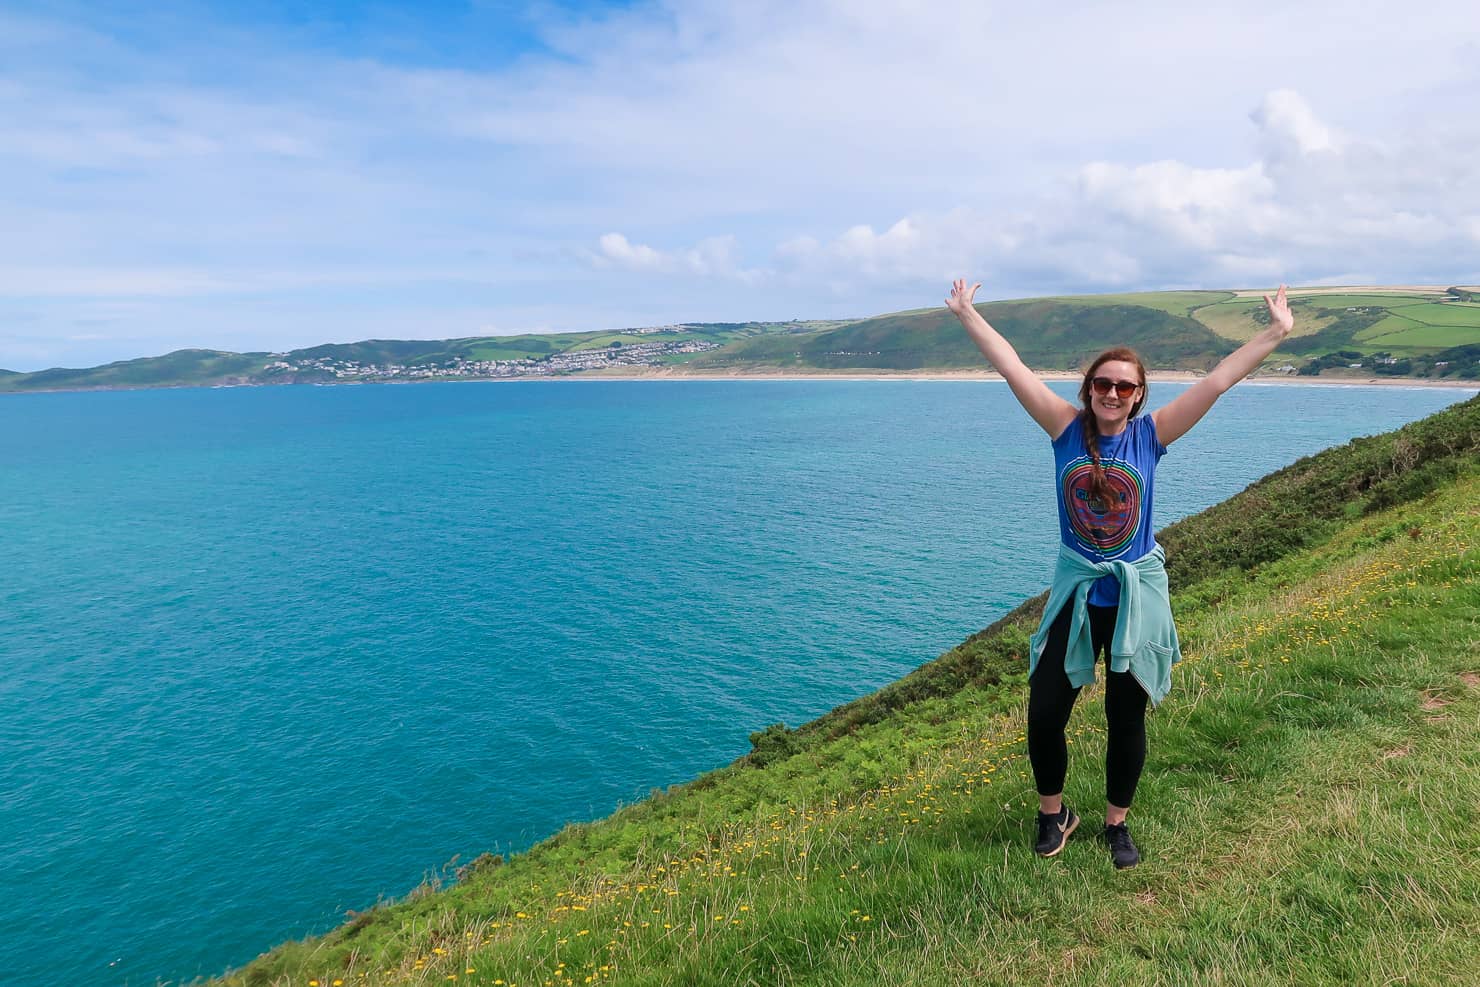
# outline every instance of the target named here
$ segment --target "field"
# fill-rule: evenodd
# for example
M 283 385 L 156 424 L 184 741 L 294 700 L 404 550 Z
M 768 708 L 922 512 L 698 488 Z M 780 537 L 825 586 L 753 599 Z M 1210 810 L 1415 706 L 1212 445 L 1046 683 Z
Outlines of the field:
M 1370 342 L 1382 336 L 1409 331 L 1415 328 L 1422 328 L 1423 324 L 1394 313 L 1386 316 L 1371 326 L 1354 334 L 1353 339 L 1364 342 Z
M 469 347 L 466 353 L 466 359 L 478 361 L 507 360 L 524 359 L 533 356 L 542 356 L 546 354 L 535 350 L 488 344 L 480 344 Z
M 1449 348 L 1480 342 L 1480 305 L 1453 301 L 1439 291 L 1420 292 L 1415 289 L 1409 292 L 1291 291 L 1291 305 L 1296 318 L 1296 329 L 1271 360 L 1301 361 L 1342 350 L 1364 355 L 1387 352 L 1399 357 L 1425 356 Z M 1196 309 L 1192 316 L 1222 337 L 1242 343 L 1262 329 L 1262 299 L 1247 292 L 1234 299 Z
M 1480 305 L 1453 302 L 1441 303 L 1412 302 L 1388 306 L 1391 314 L 1368 328 L 1354 334 L 1354 339 L 1368 345 L 1367 349 L 1382 349 L 1430 351 L 1480 342 Z
M 1398 349 L 1432 351 L 1474 343 L 1480 338 L 1480 331 L 1473 327 L 1455 326 L 1418 326 L 1367 339 L 1370 349 Z
M 1432 304 L 1392 306 L 1393 311 L 1415 321 L 1436 326 L 1448 326 L 1480 328 L 1480 305 L 1461 303 Z
M 1206 306 L 1195 311 L 1192 317 L 1220 336 L 1238 343 L 1246 342 L 1263 329 L 1266 323 L 1259 317 L 1265 312 L 1265 304 L 1262 299 L 1238 299 Z M 1334 317 L 1317 317 L 1297 308 L 1294 336 L 1314 335 L 1335 321 Z
M 1373 306 L 1390 309 L 1406 306 L 1421 305 L 1443 297 L 1442 293 L 1437 292 L 1426 295 L 1413 293 L 1403 294 L 1384 294 L 1379 292 L 1367 294 L 1330 294 L 1293 291 L 1289 293 L 1291 299 L 1299 300 L 1309 305 L 1333 309 Z
M 1171 315 L 1188 316 L 1198 309 L 1233 298 L 1231 291 L 1167 291 L 1101 295 L 1067 296 L 1047 299 L 1053 301 L 1071 301 L 1078 304 L 1129 305 L 1142 306 L 1159 310 Z
M 677 333 L 666 332 L 642 335 L 626 333 L 603 333 L 584 340 L 568 348 L 567 353 L 606 348 L 615 342 L 625 346 L 649 342 L 670 342 L 684 337 Z

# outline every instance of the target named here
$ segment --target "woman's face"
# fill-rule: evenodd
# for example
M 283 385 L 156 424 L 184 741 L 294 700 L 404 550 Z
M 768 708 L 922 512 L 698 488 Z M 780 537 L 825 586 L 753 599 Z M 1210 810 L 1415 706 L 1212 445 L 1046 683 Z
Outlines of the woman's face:
M 1144 382 L 1136 365 L 1128 361 L 1110 360 L 1099 365 L 1091 376 L 1090 398 L 1092 411 L 1097 416 L 1100 434 L 1117 434 L 1125 428 L 1131 412 L 1144 393 Z M 1115 384 L 1135 384 L 1137 388 L 1123 397 Z M 1101 387 L 1095 385 L 1097 379 L 1101 381 L 1108 380 L 1111 384 L 1106 393 L 1100 393 Z

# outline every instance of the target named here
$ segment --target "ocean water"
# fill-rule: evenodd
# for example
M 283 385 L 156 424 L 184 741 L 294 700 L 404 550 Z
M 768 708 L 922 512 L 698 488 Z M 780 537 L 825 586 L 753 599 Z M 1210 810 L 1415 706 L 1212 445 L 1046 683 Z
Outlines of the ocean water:
M 219 973 L 286 939 L 324 930 L 384 896 L 400 896 L 452 857 L 521 850 L 573 820 L 589 819 L 746 753 L 749 733 L 779 720 L 795 725 L 905 674 L 1045 587 L 1056 541 L 1049 444 L 999 382 L 870 381 L 525 382 L 39 394 L 0 398 L 0 657 L 0 983 L 151 984 Z M 1192 433 L 1172 447 L 1158 474 L 1158 527 L 1217 502 L 1300 456 L 1419 418 L 1474 393 L 1467 389 L 1242 385 Z M 1153 407 L 1182 389 L 1153 383 Z

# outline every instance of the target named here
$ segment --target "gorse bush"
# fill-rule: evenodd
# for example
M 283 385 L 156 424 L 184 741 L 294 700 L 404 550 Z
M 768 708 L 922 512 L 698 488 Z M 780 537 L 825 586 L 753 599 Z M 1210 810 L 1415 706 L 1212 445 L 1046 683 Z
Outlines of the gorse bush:
M 799 750 L 800 746 L 794 734 L 782 723 L 776 723 L 761 731 L 752 733 L 748 736 L 753 748 L 747 758 L 750 764 L 759 767 L 790 756 Z
M 1391 433 L 1354 440 L 1303 459 L 1261 479 L 1233 498 L 1162 529 L 1156 537 L 1166 550 L 1169 580 L 1174 593 L 1211 580 L 1203 595 L 1216 596 L 1229 579 L 1326 541 L 1344 522 L 1418 499 L 1480 464 L 1480 400 L 1479 396 Z M 876 692 L 840 707 L 796 730 L 811 743 L 841 734 L 927 698 L 993 684 L 1025 671 L 1026 642 L 1041 616 L 1047 593 L 1032 599 L 946 654 Z
M 1391 433 L 1362 438 L 1302 459 L 1256 482 L 1239 495 L 1163 529 L 1157 536 L 1168 553 L 1168 573 L 1174 591 L 1230 570 L 1249 570 L 1325 541 L 1340 523 L 1421 498 L 1480 462 L 1480 396 Z

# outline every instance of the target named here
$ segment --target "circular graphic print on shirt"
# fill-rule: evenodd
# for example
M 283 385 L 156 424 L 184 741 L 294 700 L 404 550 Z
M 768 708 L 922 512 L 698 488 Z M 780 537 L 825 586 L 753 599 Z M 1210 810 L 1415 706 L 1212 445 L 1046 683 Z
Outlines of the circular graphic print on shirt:
M 1071 529 L 1082 547 L 1111 558 L 1123 551 L 1134 541 L 1141 522 L 1143 481 L 1139 473 L 1127 463 L 1114 461 L 1101 461 L 1109 491 L 1108 500 L 1097 499 L 1091 492 L 1093 466 L 1089 459 L 1069 466 L 1064 475 L 1063 484 L 1064 502 Z

